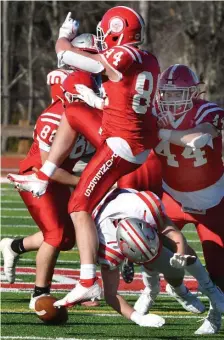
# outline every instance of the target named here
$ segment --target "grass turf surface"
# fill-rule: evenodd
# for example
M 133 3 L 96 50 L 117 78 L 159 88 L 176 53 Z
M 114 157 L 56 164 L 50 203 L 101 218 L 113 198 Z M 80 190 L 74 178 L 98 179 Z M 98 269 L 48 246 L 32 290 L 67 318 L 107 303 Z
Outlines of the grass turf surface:
M 112 309 L 105 304 L 104 300 L 101 301 L 101 306 L 97 308 L 88 309 L 78 306 L 76 308 L 69 310 L 69 319 L 66 325 L 62 326 L 45 326 L 28 308 L 30 296 L 30 292 L 15 292 L 3 291 L 1 295 L 1 339 L 28 339 L 32 340 L 71 339 L 148 339 L 180 340 L 199 339 L 224 339 L 224 331 L 222 330 L 219 334 L 211 336 L 195 336 L 194 332 L 202 323 L 197 322 L 207 314 L 200 316 L 185 312 L 173 299 L 166 296 L 159 296 L 151 312 L 164 316 L 166 320 L 165 326 L 159 329 L 143 328 L 136 325 L 113 312 Z M 2 193 L 1 197 L 2 201 L 2 221 L 2 237 L 19 237 L 30 234 L 38 230 L 29 215 L 28 211 L 20 209 L 25 207 L 18 194 L 10 185 L 2 185 Z M 57 268 L 79 268 L 79 258 L 77 249 L 73 249 L 72 251 L 61 253 L 58 261 Z M 185 229 L 185 235 L 191 244 L 198 253 L 200 258 L 203 260 L 200 243 L 193 226 L 188 225 Z M 25 267 L 26 266 L 35 268 L 35 253 L 26 253 L 20 258 L 19 267 Z M 34 276 L 29 273 L 25 274 L 17 274 L 17 282 L 34 282 Z M 132 304 L 136 301 L 137 295 L 133 296 L 127 296 L 128 301 Z M 55 292 L 52 294 L 58 298 L 64 294 Z M 203 300 L 207 306 L 208 308 L 208 300 Z

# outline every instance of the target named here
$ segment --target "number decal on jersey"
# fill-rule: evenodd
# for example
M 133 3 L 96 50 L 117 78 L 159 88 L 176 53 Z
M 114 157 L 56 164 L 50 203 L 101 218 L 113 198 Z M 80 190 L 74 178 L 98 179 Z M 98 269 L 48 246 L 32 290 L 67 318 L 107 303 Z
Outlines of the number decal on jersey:
M 196 167 L 203 165 L 207 163 L 207 159 L 203 157 L 205 155 L 205 151 L 204 151 L 200 149 L 193 150 L 192 148 L 186 147 L 185 146 L 184 150 L 181 155 L 186 159 L 190 159 L 194 158 L 195 160 L 193 163 L 195 168 Z M 156 153 L 161 155 L 167 157 L 167 164 L 170 166 L 175 167 L 179 167 L 179 162 L 175 159 L 176 155 L 171 153 L 170 148 L 170 143 L 163 141 L 161 141 L 156 147 L 155 149 Z
M 125 52 L 118 52 L 113 55 L 114 62 L 113 60 L 113 65 L 118 66 L 118 64 L 121 60 L 121 58 L 124 53 Z M 107 59 L 109 58 L 114 51 L 114 49 L 111 49 L 109 50 L 104 53 Z
M 74 147 L 71 152 L 69 156 L 70 159 L 75 159 L 81 157 L 85 151 L 86 145 L 86 138 L 85 140 L 84 136 L 79 136 L 77 141 L 76 142 Z
M 40 136 L 43 138 L 41 139 L 46 139 L 48 137 L 48 141 L 51 143 L 52 143 L 54 138 L 57 131 L 58 130 L 53 130 L 50 135 L 49 138 L 48 135 L 51 130 L 51 127 L 49 125 L 45 125 L 42 130 L 41 129 Z
M 170 143 L 163 141 L 162 141 L 155 147 L 156 153 L 157 153 L 163 156 L 167 157 L 167 164 L 173 167 L 179 167 L 179 165 L 178 161 L 175 160 L 175 155 L 173 154 L 171 154 L 170 147 Z
M 192 148 L 186 147 L 183 152 L 182 155 L 185 159 L 188 159 L 195 158 L 194 165 L 194 167 L 197 167 L 203 165 L 207 163 L 207 159 L 202 157 L 205 155 L 205 151 L 200 150 L 202 149 L 197 149 L 193 150 Z
M 138 114 L 145 114 L 147 111 L 148 106 L 150 105 L 151 99 L 150 97 L 153 90 L 153 77 L 151 72 L 144 71 L 139 74 L 137 78 L 136 83 L 135 89 L 137 93 L 133 96 L 132 107 L 134 111 Z M 146 83 L 147 81 L 148 85 L 147 83 L 147 89 L 145 89 Z
M 121 60 L 121 58 L 124 53 L 125 52 L 117 52 L 115 55 L 114 53 L 113 60 L 114 58 L 113 65 L 118 66 L 118 64 Z

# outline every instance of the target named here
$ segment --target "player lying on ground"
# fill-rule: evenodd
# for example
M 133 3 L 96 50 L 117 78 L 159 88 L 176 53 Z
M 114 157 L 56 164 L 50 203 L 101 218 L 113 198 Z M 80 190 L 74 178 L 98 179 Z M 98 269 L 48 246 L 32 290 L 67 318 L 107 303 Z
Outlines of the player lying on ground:
M 33 198 L 32 194 L 28 192 L 20 192 L 21 196 L 37 225 L 44 234 L 40 233 L 35 237 L 17 240 L 3 239 L 0 243 L 0 249 L 3 253 L 4 261 L 4 272 L 8 281 L 13 284 L 15 277 L 15 269 L 16 255 L 26 251 L 39 249 L 36 258 L 36 277 L 33 298 L 45 293 L 49 293 L 52 276 L 57 256 L 60 250 L 68 250 L 72 248 L 75 243 L 74 227 L 67 211 L 68 202 L 71 195 L 69 186 L 75 187 L 80 177 L 74 176 L 73 169 L 76 163 L 85 155 L 89 152 L 88 143 L 86 139 L 80 134 L 74 146 L 67 158 L 62 165 L 55 173 L 49 186 L 45 196 L 38 200 Z M 74 71 L 56 70 L 49 73 L 47 82 L 51 85 L 51 91 L 53 102 L 40 116 L 36 123 L 34 131 L 34 140 L 30 150 L 27 156 L 20 164 L 20 174 L 25 174 L 34 173 L 40 168 L 47 157 L 57 130 L 64 112 L 64 104 L 67 98 L 71 104 L 68 113 L 72 115 L 78 129 L 80 124 L 92 127 L 88 129 L 90 141 L 97 147 L 100 142 L 100 137 L 98 133 L 101 122 L 101 116 L 95 112 L 94 116 L 90 115 L 86 104 L 82 102 L 76 97 L 77 92 L 73 86 L 80 82 L 89 86 L 96 90 L 95 80 L 91 75 L 81 71 Z M 84 34 L 73 39 L 73 45 L 88 51 L 98 52 L 95 46 L 95 37 L 90 34 Z M 80 106 L 83 106 L 82 122 L 80 122 L 80 113 L 76 111 L 76 107 L 80 108 Z M 31 304 L 35 301 L 31 298 Z

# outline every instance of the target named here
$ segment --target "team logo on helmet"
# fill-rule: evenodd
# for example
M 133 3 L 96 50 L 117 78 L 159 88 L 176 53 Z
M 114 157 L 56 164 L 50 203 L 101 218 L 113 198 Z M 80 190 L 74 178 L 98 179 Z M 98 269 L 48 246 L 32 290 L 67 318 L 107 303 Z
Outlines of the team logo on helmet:
M 110 30 L 114 33 L 119 33 L 123 30 L 125 25 L 123 20 L 122 19 L 118 17 L 113 17 L 115 18 L 112 18 L 109 24 L 109 26 Z

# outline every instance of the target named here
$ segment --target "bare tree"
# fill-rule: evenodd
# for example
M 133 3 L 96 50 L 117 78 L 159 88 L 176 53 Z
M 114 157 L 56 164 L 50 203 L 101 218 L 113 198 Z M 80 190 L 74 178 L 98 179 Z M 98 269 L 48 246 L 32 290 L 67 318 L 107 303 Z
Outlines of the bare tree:
M 28 28 L 29 26 L 27 43 L 28 49 L 28 92 L 29 94 L 28 107 L 27 118 L 29 123 L 31 121 L 33 106 L 33 95 L 34 91 L 33 84 L 33 78 L 32 59 L 33 48 L 32 50 L 33 32 L 33 18 L 35 7 L 35 1 L 31 1 L 30 4 L 29 20 L 28 21 L 29 23 Z

